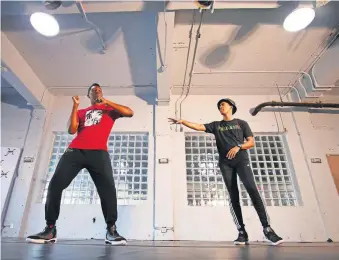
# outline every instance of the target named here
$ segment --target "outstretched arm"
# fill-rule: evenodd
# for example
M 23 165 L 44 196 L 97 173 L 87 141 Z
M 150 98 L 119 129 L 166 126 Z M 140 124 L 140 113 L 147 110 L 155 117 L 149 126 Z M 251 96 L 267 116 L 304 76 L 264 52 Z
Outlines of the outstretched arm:
M 106 99 L 102 98 L 101 99 L 103 103 L 108 105 L 115 109 L 116 111 L 124 117 L 132 117 L 134 114 L 133 110 L 131 108 L 121 105 L 115 103 Z
M 202 124 L 195 123 L 189 122 L 185 120 L 178 120 L 171 118 L 169 118 L 169 122 L 171 122 L 173 124 L 181 124 L 191 129 L 198 131 L 206 131 L 206 129 L 204 125 Z

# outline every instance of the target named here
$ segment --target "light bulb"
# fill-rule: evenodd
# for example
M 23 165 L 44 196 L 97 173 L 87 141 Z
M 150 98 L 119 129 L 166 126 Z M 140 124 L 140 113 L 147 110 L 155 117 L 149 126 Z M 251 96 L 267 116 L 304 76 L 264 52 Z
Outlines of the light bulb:
M 285 18 L 285 20 L 283 24 L 284 29 L 287 31 L 292 32 L 296 32 L 301 30 L 307 27 L 313 20 L 315 16 L 315 12 L 313 8 L 301 8 L 295 10 Z
M 37 13 L 33 13 L 30 17 L 30 21 L 34 29 L 44 36 L 51 37 L 57 35 L 59 32 L 59 25 L 56 19 L 51 15 L 46 13 L 40 12 L 35 12 Z

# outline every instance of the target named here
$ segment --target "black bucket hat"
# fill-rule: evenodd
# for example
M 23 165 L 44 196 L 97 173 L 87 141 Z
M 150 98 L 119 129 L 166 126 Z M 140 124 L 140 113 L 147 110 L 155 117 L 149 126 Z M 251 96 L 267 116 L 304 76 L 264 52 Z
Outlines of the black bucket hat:
M 232 106 L 233 107 L 232 110 L 232 114 L 235 114 L 237 110 L 237 107 L 234 101 L 228 98 L 224 98 L 224 99 L 219 100 L 217 104 L 217 108 L 219 109 L 220 108 L 220 104 L 223 102 L 225 102 Z

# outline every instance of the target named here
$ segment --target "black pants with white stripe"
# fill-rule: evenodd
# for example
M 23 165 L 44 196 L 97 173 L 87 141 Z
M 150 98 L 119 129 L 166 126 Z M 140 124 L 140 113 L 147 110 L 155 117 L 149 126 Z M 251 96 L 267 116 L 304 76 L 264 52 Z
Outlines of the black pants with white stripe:
M 237 179 L 237 173 L 244 186 L 250 197 L 258 215 L 262 225 L 264 228 L 269 226 L 269 217 L 267 213 L 261 197 L 256 185 L 247 152 L 245 151 L 240 151 L 233 160 L 228 160 L 227 158 L 219 160 L 219 166 L 225 183 L 230 197 L 230 208 L 233 218 L 238 230 L 244 230 L 244 226 L 241 208 L 240 203 L 239 193 Z

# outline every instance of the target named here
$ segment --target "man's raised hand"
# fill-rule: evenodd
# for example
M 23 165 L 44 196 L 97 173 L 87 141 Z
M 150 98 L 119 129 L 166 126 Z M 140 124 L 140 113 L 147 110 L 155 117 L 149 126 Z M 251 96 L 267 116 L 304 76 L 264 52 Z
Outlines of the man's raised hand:
M 74 104 L 79 105 L 80 101 L 80 100 L 79 96 L 73 96 L 72 99 Z
M 172 124 L 182 124 L 183 122 L 183 120 L 179 120 L 172 118 L 168 118 L 169 121 L 167 122 L 170 122 Z

